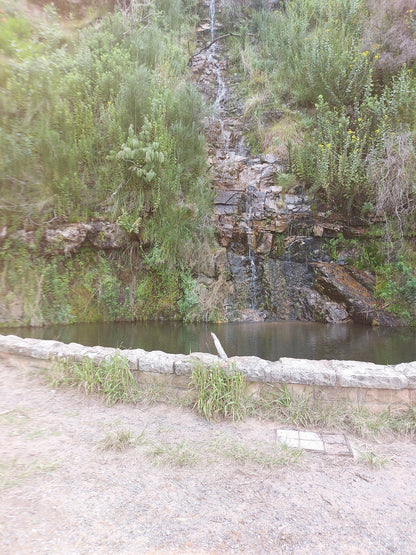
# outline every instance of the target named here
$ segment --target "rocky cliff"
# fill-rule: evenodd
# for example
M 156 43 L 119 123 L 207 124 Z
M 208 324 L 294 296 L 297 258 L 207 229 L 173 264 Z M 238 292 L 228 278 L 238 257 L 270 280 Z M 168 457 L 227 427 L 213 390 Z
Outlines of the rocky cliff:
M 378 307 L 371 290 L 373 284 L 371 277 L 355 270 L 349 271 L 341 264 L 334 262 L 328 252 L 328 240 L 340 234 L 365 240 L 368 229 L 361 221 L 352 222 L 333 214 L 328 217 L 313 206 L 313 200 L 297 184 L 285 189 L 277 184 L 276 176 L 286 168 L 284 162 L 271 154 L 252 156 L 245 143 L 242 111 L 233 94 L 236 86 L 218 35 L 217 22 L 212 13 L 213 5 L 217 10 L 221 7 L 212 2 L 204 2 L 211 7 L 211 19 L 202 22 L 196 54 L 190 59 L 195 80 L 205 96 L 213 105 L 213 115 L 206 123 L 206 134 L 210 148 L 209 153 L 215 194 L 214 207 L 214 219 L 218 244 L 226 253 L 226 272 L 233 285 L 233 295 L 228 301 L 228 319 L 297 319 L 333 323 L 353 321 L 370 324 L 395 325 L 397 321 Z M 278 112 L 271 117 L 280 117 Z
M 7 245 L 8 257 L 19 258 L 19 249 L 24 248 L 26 262 L 15 271 L 29 274 L 19 283 L 20 291 L 10 275 L 8 261 L 2 259 L 0 314 L 0 324 L 9 324 L 87 321 L 94 319 L 133 319 L 147 317 L 185 317 L 187 310 L 199 304 L 198 319 L 225 320 L 297 319 L 331 323 L 355 321 L 368 324 L 397 325 L 397 321 L 378 306 L 374 296 L 374 277 L 347 266 L 341 260 L 332 258 L 327 242 L 341 234 L 365 242 L 370 228 L 361 221 L 351 221 L 318 209 L 316 202 L 297 184 L 282 186 L 276 178 L 285 168 L 285 162 L 274 155 L 251 154 L 245 140 L 245 125 L 235 92 L 237 84 L 218 35 L 214 8 L 221 7 L 212 2 L 201 3 L 202 18 L 195 52 L 189 60 L 194 80 L 212 107 L 212 113 L 205 123 L 214 202 L 213 215 L 216 243 L 213 252 L 172 285 L 172 297 L 161 301 L 162 309 L 140 308 L 142 288 L 138 286 L 147 274 L 146 288 L 151 287 L 152 277 L 141 262 L 147 247 L 139 232 L 127 233 L 114 222 L 99 220 L 77 223 L 52 223 L 39 230 L 34 227 L 16 231 L 5 228 L 0 230 L 0 245 Z M 33 273 L 33 264 L 40 256 L 48 260 L 48 266 L 39 263 L 37 273 Z M 180 294 L 184 299 L 182 313 L 177 307 Z M 82 273 L 82 289 L 76 285 Z M 277 111 L 269 116 L 279 119 Z M 47 310 L 41 309 L 42 302 L 48 306 Z M 29 292 L 24 299 L 23 287 Z

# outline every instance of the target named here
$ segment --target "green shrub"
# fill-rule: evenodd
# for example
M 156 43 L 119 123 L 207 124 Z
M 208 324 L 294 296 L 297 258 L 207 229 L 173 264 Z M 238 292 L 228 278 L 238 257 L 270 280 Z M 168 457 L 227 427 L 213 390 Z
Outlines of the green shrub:
M 309 105 L 314 103 L 319 95 L 332 105 L 351 104 L 357 96 L 361 95 L 367 84 L 374 54 L 370 52 L 361 52 L 359 46 L 359 38 L 364 18 L 364 3 L 360 0 L 335 1 L 317 0 L 292 0 L 286 4 L 286 9 L 268 13 L 262 12 L 255 20 L 261 43 L 261 64 L 272 77 L 272 82 L 282 94 L 290 94 L 300 105 Z
M 376 292 L 383 301 L 387 309 L 395 314 L 399 315 L 405 322 L 412 323 L 416 322 L 416 273 L 413 261 L 405 260 L 404 256 L 400 256 L 397 262 L 391 262 L 385 265 L 380 269 L 377 282 Z
M 294 152 L 292 162 L 292 170 L 307 183 L 331 205 L 348 213 L 361 213 L 363 208 L 382 211 L 398 219 L 405 214 L 406 209 L 411 212 L 416 201 L 413 180 L 415 169 L 414 138 L 409 131 L 405 142 L 405 130 L 412 130 L 415 124 L 416 100 L 415 78 L 411 72 L 403 70 L 384 91 L 380 98 L 373 96 L 371 87 L 368 88 L 361 102 L 355 102 L 354 107 L 332 108 L 321 96 L 316 105 L 316 126 L 308 141 Z

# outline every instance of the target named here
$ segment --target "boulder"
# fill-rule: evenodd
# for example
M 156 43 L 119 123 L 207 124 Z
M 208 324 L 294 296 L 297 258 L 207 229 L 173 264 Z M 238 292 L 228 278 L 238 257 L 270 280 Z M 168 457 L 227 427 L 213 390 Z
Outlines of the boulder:
M 398 320 L 389 314 L 377 307 L 377 304 L 370 291 L 355 279 L 351 275 L 347 270 L 337 263 L 312 263 L 316 276 L 316 288 L 319 292 L 335 302 L 343 304 L 347 309 L 352 319 L 357 322 L 366 324 L 392 326 L 399 324 Z
M 325 323 L 346 323 L 351 319 L 344 305 L 329 300 L 313 289 L 305 287 L 301 289 L 300 302 L 303 313 L 303 317 L 307 320 Z
M 58 229 L 46 229 L 44 236 L 45 241 L 48 247 L 49 252 L 56 254 L 68 254 L 72 252 L 78 251 L 85 241 L 88 233 L 92 228 L 91 224 L 80 223 L 75 224 L 70 224 Z
M 128 235 L 117 224 L 101 221 L 96 221 L 91 224 L 86 237 L 88 242 L 93 246 L 99 249 L 120 249 L 126 247 L 128 243 Z

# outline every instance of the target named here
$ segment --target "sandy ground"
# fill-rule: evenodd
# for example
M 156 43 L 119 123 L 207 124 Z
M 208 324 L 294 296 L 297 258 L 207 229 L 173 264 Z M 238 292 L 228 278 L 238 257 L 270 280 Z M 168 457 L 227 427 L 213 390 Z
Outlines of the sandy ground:
M 416 444 L 404 441 L 367 446 L 353 438 L 348 438 L 357 450 L 370 449 L 389 462 L 376 471 L 352 458 L 305 453 L 298 462 L 280 465 L 274 442 L 276 423 L 251 420 L 241 423 L 208 423 L 188 409 L 160 404 L 153 406 L 107 406 L 100 401 L 72 390 L 53 390 L 36 371 L 29 369 L 26 363 L 1 355 L 0 365 L 0 553 L 5 554 L 30 553 L 132 553 L 246 553 L 353 554 L 416 553 Z M 100 442 L 118 431 L 130 431 L 138 443 L 125 451 L 100 450 Z

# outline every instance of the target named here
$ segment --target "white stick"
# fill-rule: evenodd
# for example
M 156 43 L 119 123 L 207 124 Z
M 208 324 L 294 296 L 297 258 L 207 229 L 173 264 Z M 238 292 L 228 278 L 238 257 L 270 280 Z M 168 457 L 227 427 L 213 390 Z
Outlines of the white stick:
M 216 335 L 212 332 L 211 331 L 211 335 L 213 339 L 214 343 L 220 358 L 225 360 L 228 359 L 227 355 L 224 350 L 219 340 Z

